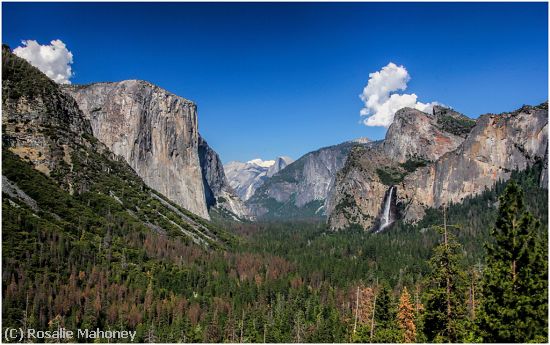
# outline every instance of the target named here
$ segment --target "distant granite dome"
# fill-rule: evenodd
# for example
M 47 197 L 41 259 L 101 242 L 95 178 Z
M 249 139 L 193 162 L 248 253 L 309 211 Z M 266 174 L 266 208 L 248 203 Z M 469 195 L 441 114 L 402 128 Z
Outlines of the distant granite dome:
M 240 198 L 244 201 L 248 200 L 254 193 L 264 182 L 268 177 L 272 176 L 294 161 L 290 157 L 282 156 L 274 160 L 265 161 L 258 158 L 249 161 L 245 163 L 237 161 L 233 161 L 226 164 L 224 168 L 229 184 Z
M 323 148 L 306 154 L 269 177 L 255 192 L 253 196 L 246 203 L 252 213 L 258 218 L 279 219 L 323 218 L 325 214 L 324 208 L 325 201 L 337 172 L 343 167 L 349 152 L 353 147 L 365 145 L 371 141 L 365 138 L 361 138 L 336 145 Z

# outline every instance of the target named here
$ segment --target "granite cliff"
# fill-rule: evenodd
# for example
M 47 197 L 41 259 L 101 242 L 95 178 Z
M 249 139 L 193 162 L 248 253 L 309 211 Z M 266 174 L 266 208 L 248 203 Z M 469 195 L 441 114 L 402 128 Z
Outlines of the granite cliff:
M 548 118 L 547 103 L 534 107 L 524 107 L 516 111 L 499 115 L 483 115 L 476 122 L 448 108 L 435 106 L 432 115 L 408 108 L 401 109 L 396 113 L 394 122 L 389 128 L 385 139 L 367 147 L 353 149 L 344 168 L 338 173 L 327 202 L 328 223 L 334 231 L 357 225 L 365 229 L 379 230 L 384 201 L 392 186 L 396 195 L 394 207 L 406 221 L 413 222 L 423 216 L 426 208 L 440 206 L 444 203 L 461 201 L 464 197 L 477 194 L 495 183 L 499 179 L 508 179 L 512 170 L 521 170 L 539 160 L 545 160 L 547 148 Z
M 181 237 L 184 243 L 191 243 L 210 248 L 224 246 L 232 240 L 232 236 L 214 227 L 203 219 L 178 205 L 145 184 L 123 157 L 114 153 L 104 144 L 92 135 L 93 127 L 74 99 L 62 91 L 59 86 L 26 61 L 14 55 L 7 46 L 2 47 L 3 76 L 2 83 L 3 96 L 2 100 L 3 150 L 2 185 L 5 192 L 3 206 L 10 211 L 16 209 L 22 212 L 32 212 L 32 217 L 46 227 L 50 227 L 74 236 L 99 236 L 98 229 L 115 228 L 133 236 L 151 232 L 161 235 Z M 108 246 L 110 235 L 103 233 L 103 245 Z
M 63 89 L 74 98 L 91 124 L 93 135 L 97 138 L 116 154 L 122 156 L 147 185 L 161 193 L 179 205 L 204 218 L 209 219 L 205 197 L 198 153 L 198 129 L 196 105 L 192 102 L 147 82 L 138 80 L 127 80 L 113 83 L 98 83 L 80 86 L 68 86 Z
M 471 132 L 457 149 L 444 155 L 434 163 L 420 169 L 405 178 L 401 184 L 402 191 L 400 198 L 406 203 L 406 220 L 415 220 L 422 216 L 426 207 L 438 207 L 445 203 L 459 203 L 467 196 L 476 194 L 491 186 L 498 180 L 507 180 L 510 176 L 512 170 L 523 170 L 537 161 L 543 161 L 546 157 L 548 134 L 548 113 L 547 102 L 536 107 L 525 106 L 513 112 L 498 115 L 490 114 L 481 116 L 477 121 Z
M 2 46 L 2 71 L 3 75 L 2 84 L 3 93 L 2 102 L 2 134 L 3 146 L 21 158 L 29 162 L 39 171 L 49 176 L 54 175 L 58 177 L 61 185 L 68 191 L 73 192 L 74 174 L 72 167 L 71 154 L 77 145 L 83 144 L 93 134 L 89 122 L 83 115 L 74 99 L 64 94 L 54 82 L 24 60 L 14 55 L 7 46 Z
M 450 109 L 439 106 L 434 106 L 433 113 L 429 114 L 412 108 L 404 108 L 398 111 L 394 117 L 394 121 L 387 131 L 386 137 L 382 144 L 382 148 L 385 154 L 392 160 L 402 163 L 412 158 L 422 159 L 428 161 L 435 161 L 442 155 L 457 148 L 462 142 L 469 131 L 474 126 L 475 121 Z
M 221 211 L 227 213 L 230 218 L 237 220 L 250 218 L 248 210 L 244 204 L 236 194 L 229 184 L 225 174 L 223 165 L 218 154 L 213 150 L 203 138 L 199 135 L 199 142 L 198 151 L 203 180 L 204 191 L 208 208 L 216 207 Z

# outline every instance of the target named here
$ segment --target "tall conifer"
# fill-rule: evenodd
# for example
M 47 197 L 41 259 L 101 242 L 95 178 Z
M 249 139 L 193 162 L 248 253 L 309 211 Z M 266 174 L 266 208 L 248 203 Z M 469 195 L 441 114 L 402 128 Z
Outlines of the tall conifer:
M 478 320 L 480 332 L 485 342 L 547 342 L 548 334 L 548 303 L 547 246 L 539 236 L 537 230 L 541 223 L 524 209 L 523 193 L 520 187 L 512 181 L 508 185 L 499 199 L 500 203 L 497 221 L 491 233 L 494 240 L 493 244 L 487 245 L 487 266 L 484 273 L 483 288 L 484 299 Z

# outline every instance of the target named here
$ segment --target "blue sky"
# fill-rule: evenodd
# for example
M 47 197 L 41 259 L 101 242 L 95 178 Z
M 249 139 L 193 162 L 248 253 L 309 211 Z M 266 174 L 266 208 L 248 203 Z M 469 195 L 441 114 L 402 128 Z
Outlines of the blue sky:
M 257 158 L 270 159 L 282 154 L 296 158 L 312 150 L 358 137 L 384 138 L 385 127 L 368 127 L 361 123 L 360 111 L 364 104 L 358 97 L 369 80 L 369 74 L 392 62 L 405 67 L 411 77 L 406 93 L 415 93 L 421 102 L 435 101 L 449 105 L 471 117 L 489 112 L 496 113 L 515 109 L 524 104 L 538 104 L 548 99 L 548 19 L 546 3 L 238 3 L 114 3 L 2 3 L 2 41 L 14 48 L 23 40 L 35 40 L 44 45 L 57 38 L 63 41 L 74 56 L 72 83 L 145 79 L 198 103 L 200 132 L 225 161 Z

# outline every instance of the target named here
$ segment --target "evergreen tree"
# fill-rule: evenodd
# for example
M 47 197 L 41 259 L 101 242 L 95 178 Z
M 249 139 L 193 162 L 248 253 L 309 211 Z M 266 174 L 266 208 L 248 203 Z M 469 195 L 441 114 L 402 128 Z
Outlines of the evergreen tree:
M 380 290 L 377 296 L 377 301 L 375 315 L 375 321 L 377 326 L 382 327 L 393 322 L 395 318 L 395 316 L 392 310 L 392 305 L 393 303 L 390 289 L 386 283 L 382 283 Z
M 414 308 L 410 300 L 410 296 L 408 292 L 406 286 L 401 294 L 399 307 L 398 308 L 397 318 L 399 327 L 402 332 L 402 341 L 406 343 L 410 343 L 415 342 L 416 338 L 416 330 L 414 312 Z
M 495 242 L 487 246 L 487 266 L 484 273 L 483 286 L 484 299 L 479 319 L 479 328 L 484 342 L 547 342 L 548 334 L 548 306 L 547 245 L 536 233 L 541 223 L 528 212 L 524 210 L 523 193 L 520 187 L 513 181 L 508 185 L 499 199 L 500 203 L 497 220 L 491 234 Z
M 399 331 L 396 326 L 395 309 L 393 300 L 389 286 L 385 283 L 382 283 L 380 290 L 377 296 L 377 301 L 375 309 L 375 323 L 374 336 L 371 342 L 380 343 L 393 343 L 399 341 Z
M 465 278 L 459 265 L 461 258 L 461 247 L 449 231 L 451 227 L 446 224 L 446 211 L 444 207 L 444 222 L 443 227 L 435 227 L 443 234 L 443 239 L 439 245 L 434 248 L 432 257 L 429 262 L 431 270 L 429 280 L 427 300 L 424 317 L 424 325 L 423 329 L 428 341 L 437 342 L 458 342 L 463 339 L 467 318 L 465 303 L 466 290 L 465 283 Z

